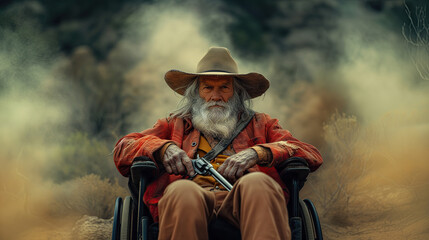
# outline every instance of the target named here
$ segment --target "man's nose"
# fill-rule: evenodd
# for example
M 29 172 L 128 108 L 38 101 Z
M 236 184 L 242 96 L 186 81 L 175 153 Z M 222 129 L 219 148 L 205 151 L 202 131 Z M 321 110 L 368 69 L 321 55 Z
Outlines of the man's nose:
M 213 90 L 213 92 L 210 99 L 212 101 L 220 101 L 222 100 L 222 96 L 221 96 L 220 92 L 215 90 L 214 92 Z

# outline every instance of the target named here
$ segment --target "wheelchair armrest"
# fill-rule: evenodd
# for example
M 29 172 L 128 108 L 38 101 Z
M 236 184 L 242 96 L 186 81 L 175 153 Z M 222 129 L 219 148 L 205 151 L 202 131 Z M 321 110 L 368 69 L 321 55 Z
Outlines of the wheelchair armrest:
M 307 161 L 305 159 L 298 157 L 291 157 L 277 167 L 277 169 L 282 180 L 288 185 L 293 181 L 291 180 L 296 180 L 301 184 L 299 184 L 301 189 L 307 177 L 310 172 Z
M 144 177 L 148 182 L 152 180 L 157 177 L 157 174 L 158 170 L 156 164 L 149 158 L 144 156 L 140 156 L 135 158 L 133 163 L 130 169 L 131 175 L 131 179 L 133 183 L 138 183 L 141 177 Z

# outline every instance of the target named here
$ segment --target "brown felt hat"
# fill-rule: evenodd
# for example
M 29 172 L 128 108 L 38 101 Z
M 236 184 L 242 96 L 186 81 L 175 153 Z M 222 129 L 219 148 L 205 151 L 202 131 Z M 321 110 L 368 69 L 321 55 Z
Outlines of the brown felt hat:
M 238 67 L 227 48 L 219 47 L 211 47 L 204 57 L 198 62 L 196 73 L 188 73 L 177 70 L 171 70 L 166 73 L 164 78 L 169 87 L 178 93 L 184 95 L 186 89 L 192 81 L 196 79 L 196 77 L 203 75 L 231 75 L 241 80 L 243 86 L 247 91 L 251 98 L 257 97 L 263 94 L 269 87 L 269 82 L 262 74 L 251 72 L 253 73 L 242 74 L 238 73 Z

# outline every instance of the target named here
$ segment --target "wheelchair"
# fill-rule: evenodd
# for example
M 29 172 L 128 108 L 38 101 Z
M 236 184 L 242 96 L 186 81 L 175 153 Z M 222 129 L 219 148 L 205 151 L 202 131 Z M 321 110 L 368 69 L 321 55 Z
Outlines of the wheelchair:
M 150 214 L 147 208 L 143 202 L 143 197 L 147 184 L 156 177 L 157 167 L 148 157 L 139 157 L 138 161 L 133 164 L 130 169 L 131 174 L 128 185 L 131 195 L 124 198 L 124 200 L 120 197 L 116 198 L 114 213 L 112 236 L 112 240 L 157 240 L 159 230 L 158 223 L 154 223 Z M 299 191 L 303 186 L 310 171 L 307 163 L 304 159 L 296 157 L 292 157 L 283 162 L 277 169 L 282 179 L 290 191 L 290 200 L 287 207 L 288 209 L 292 240 L 323 240 L 321 226 L 317 212 L 313 203 L 308 199 L 301 200 L 299 197 Z M 221 219 L 216 219 L 209 223 L 209 240 L 241 240 L 240 230 L 236 228 L 227 222 Z

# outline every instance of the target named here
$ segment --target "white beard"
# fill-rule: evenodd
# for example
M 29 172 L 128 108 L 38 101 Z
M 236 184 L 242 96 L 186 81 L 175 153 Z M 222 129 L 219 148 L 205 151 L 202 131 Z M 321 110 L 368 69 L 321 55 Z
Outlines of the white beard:
M 213 102 L 206 102 L 201 98 L 198 97 L 192 107 L 192 120 L 193 126 L 204 134 L 215 138 L 229 138 L 234 130 L 236 126 L 237 122 L 238 112 L 236 107 L 236 99 L 234 99 L 235 96 L 226 103 L 221 101 Z M 216 107 L 208 108 L 214 105 L 218 105 L 223 107 Z

